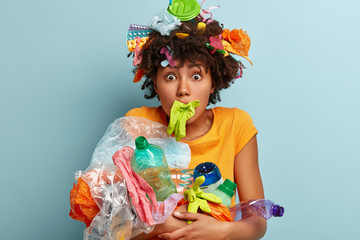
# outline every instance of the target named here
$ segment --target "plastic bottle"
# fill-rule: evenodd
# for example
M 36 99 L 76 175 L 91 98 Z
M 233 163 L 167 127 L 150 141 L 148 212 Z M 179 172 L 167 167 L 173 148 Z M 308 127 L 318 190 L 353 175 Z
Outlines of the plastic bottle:
M 223 180 L 219 169 L 214 163 L 210 162 L 205 162 L 196 166 L 194 170 L 193 177 L 194 181 L 197 177 L 201 176 L 205 176 L 205 181 L 200 187 L 201 190 L 206 193 L 210 193 L 214 191 L 218 188 L 218 186 L 224 182 Z
M 145 137 L 141 136 L 136 138 L 135 142 L 136 148 L 132 156 L 131 161 L 131 165 L 134 171 L 146 180 L 153 189 L 155 193 L 157 201 L 163 201 L 169 197 L 172 193 L 176 193 L 176 187 L 174 183 L 171 179 L 171 175 L 163 150 L 158 145 L 149 144 Z
M 246 218 L 252 215 L 253 214 L 255 214 L 262 217 L 267 220 L 273 216 L 276 217 L 282 217 L 284 213 L 284 208 L 281 206 L 275 204 L 270 200 L 260 199 L 256 199 L 258 200 L 250 200 L 242 202 L 229 209 L 234 220 L 234 221 L 238 221 L 242 219 Z
M 223 203 L 226 207 L 230 207 L 231 205 L 231 199 L 235 193 L 235 191 L 237 184 L 228 179 L 226 179 L 223 184 L 220 184 L 219 186 L 213 193 L 219 197 L 222 201 L 222 205 Z

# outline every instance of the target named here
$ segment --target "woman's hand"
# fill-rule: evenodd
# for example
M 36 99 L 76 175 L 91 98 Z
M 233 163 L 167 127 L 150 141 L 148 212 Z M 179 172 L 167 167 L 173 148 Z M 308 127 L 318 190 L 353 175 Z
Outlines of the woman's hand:
M 159 233 L 159 237 L 169 240 L 182 239 L 189 239 L 193 240 L 194 239 L 198 240 L 205 239 L 203 240 L 216 239 L 226 239 L 226 233 L 228 233 L 227 228 L 229 227 L 229 223 L 216 220 L 212 217 L 203 214 L 197 213 L 182 212 L 174 211 L 173 216 L 179 219 L 187 221 L 189 220 L 194 221 L 190 224 L 176 230 L 172 232 L 168 232 L 160 234 Z

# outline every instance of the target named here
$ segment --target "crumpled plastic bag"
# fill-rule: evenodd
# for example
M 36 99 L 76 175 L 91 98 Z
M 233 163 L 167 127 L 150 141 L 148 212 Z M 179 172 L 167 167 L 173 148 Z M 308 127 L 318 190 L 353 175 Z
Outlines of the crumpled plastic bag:
M 86 223 L 87 227 L 84 233 L 84 239 L 129 239 L 134 236 L 143 232 L 150 233 L 153 229 L 139 219 L 133 206 L 131 205 L 124 179 L 118 167 L 113 164 L 108 164 L 96 163 L 91 165 L 79 179 L 77 183 L 84 181 L 88 186 L 92 197 L 91 203 L 95 202 L 99 210 L 95 217 L 90 221 L 90 225 Z
M 167 219 L 173 212 L 176 208 L 178 204 L 178 202 L 184 198 L 182 194 L 178 193 L 172 193 L 166 200 L 162 202 L 158 202 L 158 209 L 155 211 L 153 211 L 153 216 L 155 224 L 160 224 L 165 223 L 165 222 Z
M 84 240 L 91 239 L 129 239 L 143 232 L 149 233 L 153 230 L 154 226 L 149 226 L 140 219 L 131 203 L 123 176 L 117 166 L 113 164 L 112 156 L 117 151 L 125 146 L 129 146 L 135 149 L 135 139 L 139 136 L 143 136 L 147 138 L 149 143 L 157 145 L 163 148 L 170 169 L 180 171 L 187 168 L 191 159 L 190 147 L 186 143 L 178 142 L 172 137 L 167 134 L 167 127 L 159 123 L 138 117 L 124 117 L 115 120 L 109 127 L 95 149 L 89 167 L 81 177 L 88 185 L 91 195 L 93 203 L 95 202 L 99 209 L 96 215 L 92 220 L 88 219 L 87 228 L 84 232 Z M 172 212 L 176 205 L 181 195 L 175 195 L 166 202 L 159 202 L 161 207 L 157 211 L 153 208 L 153 216 L 156 224 L 163 223 Z M 172 177 L 177 177 L 182 174 L 172 174 Z
M 99 142 L 95 149 L 92 157 L 91 164 L 96 163 L 112 163 L 112 157 L 114 153 L 125 146 L 129 146 L 135 149 L 135 139 L 139 136 L 143 136 L 147 139 L 149 143 L 160 146 L 164 151 L 165 156 L 172 175 L 171 177 L 177 187 L 177 192 L 182 193 L 192 182 L 188 180 L 192 178 L 192 171 L 186 171 L 191 161 L 191 151 L 189 146 L 185 143 L 176 141 L 174 137 L 169 136 L 167 133 L 167 127 L 159 123 L 140 117 L 123 117 L 118 119 L 117 119 L 110 125 L 102 138 Z
M 144 118 L 136 117 L 124 117 L 117 119 L 109 126 L 104 135 L 97 145 L 95 149 L 91 160 L 91 164 L 96 162 L 99 163 L 112 163 L 112 157 L 115 152 L 125 146 L 129 146 L 135 149 L 135 139 L 139 136 L 143 136 L 147 139 L 149 143 L 160 146 L 164 151 L 169 167 L 172 168 L 186 169 L 189 165 L 191 158 L 191 152 L 190 148 L 186 143 L 178 142 L 172 137 L 167 134 L 167 127 L 161 124 Z
M 92 198 L 88 184 L 81 178 L 79 178 L 77 184 L 73 183 L 73 188 L 70 193 L 70 201 L 71 209 L 69 214 L 72 218 L 76 220 L 83 221 L 86 225 L 88 227 L 94 218 L 100 210 L 93 198 Z

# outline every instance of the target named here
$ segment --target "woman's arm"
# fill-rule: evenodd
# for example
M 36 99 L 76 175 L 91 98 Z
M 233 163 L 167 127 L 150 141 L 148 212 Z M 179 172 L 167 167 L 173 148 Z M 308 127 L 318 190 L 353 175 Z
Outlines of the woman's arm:
M 240 201 L 244 201 L 252 199 L 264 199 L 264 192 L 259 168 L 258 159 L 258 155 L 257 140 L 255 135 L 240 152 L 239 152 L 235 158 L 234 167 L 234 173 L 235 181 L 237 184 L 238 193 Z M 265 235 L 267 225 L 266 220 L 255 215 L 235 223 L 234 221 L 230 228 L 229 232 L 231 233 L 229 239 L 259 239 Z
M 266 233 L 266 220 L 257 216 L 252 216 L 243 220 L 235 222 L 223 222 L 202 214 L 183 212 L 179 214 L 176 210 L 173 215 L 178 219 L 195 221 L 189 225 L 180 228 L 172 232 L 168 232 L 160 235 L 160 237 L 167 239 L 250 239 L 260 239 Z M 241 201 L 252 199 L 260 199 L 264 198 L 264 194 L 258 163 L 257 141 L 255 135 L 235 158 L 234 169 L 235 180 L 238 185 L 238 189 L 239 197 Z

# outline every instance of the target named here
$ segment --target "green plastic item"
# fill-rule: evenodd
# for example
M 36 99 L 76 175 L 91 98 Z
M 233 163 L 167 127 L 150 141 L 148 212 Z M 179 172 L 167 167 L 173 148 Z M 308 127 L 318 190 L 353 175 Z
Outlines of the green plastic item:
M 170 1 L 170 3 L 168 7 L 168 12 L 176 17 L 181 21 L 188 21 L 193 19 L 200 13 L 201 9 L 201 7 L 199 3 L 195 0 L 172 0 L 174 1 Z
M 231 205 L 231 199 L 235 193 L 235 190 L 237 186 L 237 184 L 228 179 L 226 179 L 223 184 L 219 185 L 219 186 L 213 193 L 223 200 L 222 201 L 222 202 L 225 206 L 230 207 Z
M 170 135 L 174 132 L 175 137 L 176 141 L 178 141 L 182 138 L 186 136 L 186 124 L 187 120 L 191 118 L 195 113 L 195 108 L 199 106 L 200 104 L 198 99 L 187 104 L 183 103 L 175 100 L 171 109 L 170 115 L 170 119 L 169 124 L 167 129 L 167 133 Z
M 219 185 L 220 186 L 216 189 L 218 189 L 225 193 L 226 194 L 231 198 L 235 194 L 235 190 L 237 186 L 237 184 L 228 179 L 226 179 L 223 184 Z
M 146 138 L 142 136 L 138 136 L 135 141 L 136 148 L 131 158 L 131 166 L 134 171 L 147 181 L 154 191 L 156 196 L 157 201 L 163 201 L 169 197 L 173 193 L 177 192 L 175 183 L 171 180 L 171 174 L 162 148 L 156 145 L 149 144 Z
M 184 192 L 184 199 L 189 201 L 188 208 L 188 212 L 194 213 L 198 213 L 197 212 L 199 208 L 203 211 L 207 213 L 211 213 L 211 209 L 206 201 L 210 201 L 218 204 L 222 203 L 222 201 L 219 197 L 212 193 L 205 193 L 201 190 L 199 186 L 206 181 L 204 176 L 201 176 L 196 178 L 192 187 Z M 187 223 L 189 224 L 193 221 L 189 221 Z

